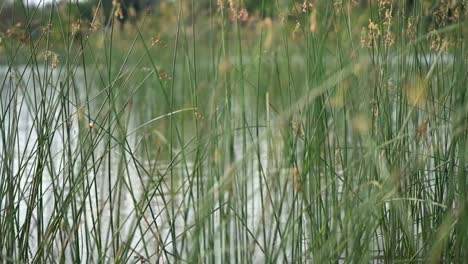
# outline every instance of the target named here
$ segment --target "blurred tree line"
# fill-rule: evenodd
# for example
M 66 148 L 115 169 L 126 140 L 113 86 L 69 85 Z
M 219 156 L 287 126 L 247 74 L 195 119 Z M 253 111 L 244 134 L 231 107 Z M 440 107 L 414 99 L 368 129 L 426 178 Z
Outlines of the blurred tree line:
M 34 29 L 49 23 L 68 24 L 79 22 L 84 24 L 88 24 L 97 18 L 102 24 L 102 6 L 106 4 L 111 5 L 114 0 L 0 0 L 0 32 L 5 32 L 6 30 L 19 23 L 25 25 L 34 33 Z M 218 11 L 218 6 L 220 2 L 224 3 L 224 8 L 229 9 L 229 5 L 233 2 L 237 10 L 244 9 L 251 15 L 255 15 L 262 18 L 269 17 L 275 18 L 279 15 L 286 15 L 294 18 L 294 16 L 301 13 L 301 7 L 305 2 L 314 4 L 314 8 L 318 10 L 324 10 L 337 3 L 352 3 L 354 7 L 362 10 L 368 13 L 369 7 L 374 8 L 378 5 L 379 0 L 345 0 L 341 1 L 323 0 L 310 0 L 306 1 L 302 0 L 135 0 L 139 2 L 142 10 L 152 16 L 157 17 L 164 12 L 174 12 L 175 8 L 163 8 L 169 6 L 177 7 L 180 2 L 186 8 L 192 9 L 192 13 L 199 17 L 212 14 Z M 428 8 L 427 16 L 431 14 L 433 9 L 437 7 L 442 0 L 423 0 L 419 1 L 409 0 L 395 0 L 395 4 L 400 4 L 405 3 L 407 10 L 414 8 Z M 460 10 L 466 7 L 461 5 L 466 0 L 444 0 L 451 3 L 447 12 L 454 10 L 453 8 L 458 5 Z M 131 0 L 119 0 L 124 3 Z

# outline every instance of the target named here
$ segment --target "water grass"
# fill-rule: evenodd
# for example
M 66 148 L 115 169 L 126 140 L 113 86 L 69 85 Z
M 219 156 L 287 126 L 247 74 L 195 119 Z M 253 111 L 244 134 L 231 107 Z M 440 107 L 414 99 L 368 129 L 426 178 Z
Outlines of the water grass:
M 0 106 L 0 205 L 0 260 L 7 263 L 137 263 L 154 262 L 247 263 L 254 262 L 369 263 L 463 263 L 468 236 L 466 203 L 467 115 L 467 64 L 465 8 L 458 11 L 458 17 L 444 16 L 444 6 L 428 14 L 427 8 L 419 2 L 410 8 L 401 1 L 380 1 L 363 10 L 350 1 L 324 1 L 311 5 L 277 0 L 274 18 L 264 16 L 265 2 L 257 14 L 246 14 L 241 4 L 233 0 L 221 7 L 212 1 L 201 9 L 199 1 L 178 1 L 157 17 L 144 14 L 136 25 L 126 25 L 126 30 L 102 29 L 97 22 L 88 27 L 70 19 L 57 8 L 22 8 L 28 23 L 10 26 L 2 35 L 1 97 Z M 39 20 L 42 30 L 33 27 Z

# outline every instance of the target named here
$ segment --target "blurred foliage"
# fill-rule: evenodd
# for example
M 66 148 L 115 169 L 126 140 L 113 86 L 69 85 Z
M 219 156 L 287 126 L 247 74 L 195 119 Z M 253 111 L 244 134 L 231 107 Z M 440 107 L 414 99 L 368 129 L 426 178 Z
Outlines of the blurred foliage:
M 275 15 L 276 9 L 275 5 L 276 5 L 275 1 L 267 0 L 262 1 L 256 0 L 246 0 L 245 5 L 248 11 L 252 13 L 253 12 L 260 12 L 265 17 L 270 17 Z
M 297 32 L 303 27 L 313 31 L 329 31 L 331 26 L 338 27 L 340 26 L 326 19 L 325 13 L 334 12 L 338 14 L 346 13 L 348 8 L 351 8 L 352 23 L 360 28 L 366 27 L 370 17 L 377 16 L 379 8 L 375 1 L 349 1 L 350 5 L 345 5 L 346 1 L 316 1 L 290 0 L 237 0 L 233 1 L 223 0 L 180 0 L 181 6 L 178 1 L 168 0 L 140 0 L 144 10 L 145 18 L 139 20 L 150 26 L 141 29 L 150 32 L 157 31 L 162 34 L 172 32 L 179 12 L 179 6 L 183 11 L 182 15 L 184 24 L 199 23 L 208 23 L 207 17 L 211 16 L 219 20 L 221 16 L 215 14 L 219 9 L 220 2 L 224 3 L 224 9 L 232 22 L 231 4 L 235 5 L 234 19 L 241 19 L 242 25 L 257 29 L 263 19 L 270 17 L 274 21 L 282 21 L 287 20 L 286 27 L 292 32 Z M 38 6 L 25 6 L 22 0 L 16 0 L 9 2 L 2 0 L 0 8 L 0 31 L 4 38 L 11 36 L 18 40 L 32 39 L 37 40 L 45 30 L 50 30 L 48 38 L 53 43 L 63 43 L 63 41 L 53 41 L 65 39 L 73 35 L 77 36 L 83 32 L 87 32 L 92 28 L 97 30 L 103 28 L 103 11 L 96 8 L 103 5 L 98 1 L 113 1 L 111 0 L 103 0 L 75 1 L 65 0 L 59 1 L 54 4 L 49 3 Z M 436 1 L 396 1 L 397 5 L 404 3 L 405 7 L 400 9 L 396 8 L 393 10 L 402 10 L 410 16 L 414 13 L 421 14 L 422 26 L 426 32 L 449 24 L 457 19 L 454 18 L 466 12 L 466 8 L 459 5 L 458 1 L 451 1 L 448 5 L 439 6 Z M 310 3 L 313 7 L 304 13 L 304 3 Z
M 85 1 L 83 2 L 63 2 L 60 6 L 60 14 L 64 17 L 66 17 L 70 20 L 79 21 L 77 20 L 86 21 L 92 21 L 93 19 L 95 7 L 95 3 L 91 1 Z

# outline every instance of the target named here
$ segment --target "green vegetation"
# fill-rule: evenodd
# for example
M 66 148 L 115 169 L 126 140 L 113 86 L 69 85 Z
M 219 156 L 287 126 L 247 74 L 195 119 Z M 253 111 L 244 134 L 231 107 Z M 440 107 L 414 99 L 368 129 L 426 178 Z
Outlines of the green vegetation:
M 23 14 L 21 22 L 11 18 L 1 25 L 0 110 L 0 261 L 7 263 L 173 263 L 254 263 L 463 263 L 468 256 L 468 92 L 467 11 L 462 4 L 446 1 L 430 7 L 425 0 L 410 6 L 401 1 L 372 1 L 365 9 L 353 1 L 318 1 L 314 4 L 290 1 L 190 1 L 161 2 L 156 15 L 143 14 L 135 25 L 126 24 L 124 31 L 103 28 L 98 10 L 86 7 L 88 20 L 71 3 L 40 8 L 0 7 L 0 15 Z

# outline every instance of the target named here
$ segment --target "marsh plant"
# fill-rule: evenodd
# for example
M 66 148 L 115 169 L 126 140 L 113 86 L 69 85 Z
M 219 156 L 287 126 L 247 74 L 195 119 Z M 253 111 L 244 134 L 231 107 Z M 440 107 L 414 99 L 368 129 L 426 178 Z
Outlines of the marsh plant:
M 128 23 L 121 29 L 103 25 L 99 2 L 85 18 L 75 14 L 80 4 L 25 6 L 16 1 L 14 8 L 0 7 L 2 17 L 10 15 L 11 21 L 1 25 L 0 60 L 0 261 L 6 263 L 232 263 L 463 263 L 468 256 L 468 102 L 467 1 L 265 1 L 182 1 L 162 1 L 156 14 L 144 12 L 135 24 Z

